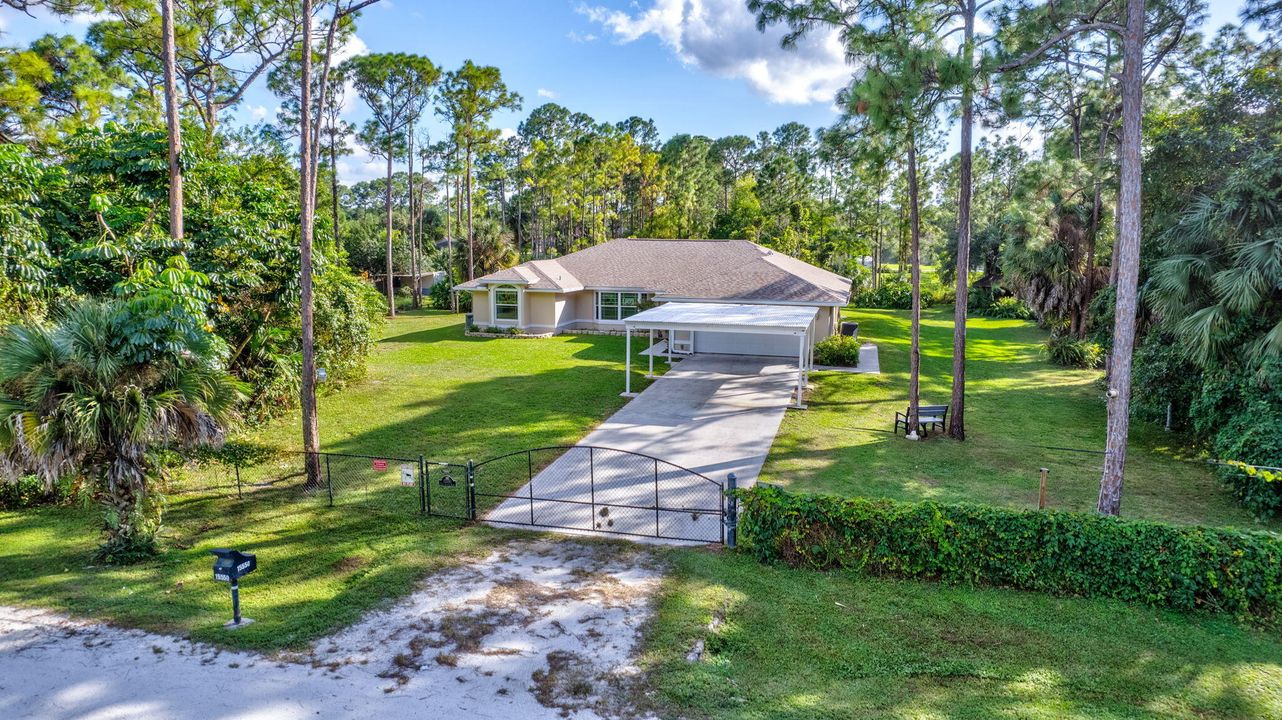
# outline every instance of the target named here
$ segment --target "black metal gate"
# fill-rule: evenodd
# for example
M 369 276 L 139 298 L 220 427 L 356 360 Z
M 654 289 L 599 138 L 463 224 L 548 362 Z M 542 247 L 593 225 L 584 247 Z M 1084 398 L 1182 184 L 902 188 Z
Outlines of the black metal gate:
M 464 492 L 474 518 L 478 497 L 496 503 L 481 519 L 486 522 L 529 527 L 594 532 L 682 541 L 721 543 L 726 541 L 726 496 L 723 484 L 700 473 L 645 454 L 611 448 L 578 445 L 545 447 L 515 452 L 468 465 Z

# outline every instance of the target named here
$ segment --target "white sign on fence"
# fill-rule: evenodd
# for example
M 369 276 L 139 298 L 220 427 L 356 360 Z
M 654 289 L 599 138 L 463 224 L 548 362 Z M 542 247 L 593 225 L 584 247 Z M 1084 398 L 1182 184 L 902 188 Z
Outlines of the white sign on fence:
M 416 484 L 414 473 L 413 465 L 409 464 L 402 464 L 400 467 L 401 472 L 400 479 L 400 485 L 404 487 L 414 487 Z

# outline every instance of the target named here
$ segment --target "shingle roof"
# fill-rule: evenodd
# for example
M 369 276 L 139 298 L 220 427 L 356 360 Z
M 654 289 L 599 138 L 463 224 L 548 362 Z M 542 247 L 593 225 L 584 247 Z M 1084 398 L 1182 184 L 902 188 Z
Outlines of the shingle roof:
M 551 260 L 535 260 L 458 285 L 458 289 L 480 289 L 490 284 L 515 283 L 530 289 L 570 292 L 587 288 L 632 289 L 656 292 L 659 297 L 699 300 L 743 300 L 837 304 L 849 303 L 850 279 L 745 240 L 679 240 L 617 239 Z

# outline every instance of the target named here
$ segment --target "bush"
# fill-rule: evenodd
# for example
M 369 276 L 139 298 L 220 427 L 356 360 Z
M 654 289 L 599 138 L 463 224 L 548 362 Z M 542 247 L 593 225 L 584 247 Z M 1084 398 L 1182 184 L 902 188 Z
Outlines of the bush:
M 1057 333 L 1053 333 L 1044 346 L 1050 361 L 1056 364 L 1071 367 L 1094 369 L 1102 366 L 1104 358 L 1104 350 L 1099 344 L 1088 340 L 1077 339 Z
M 860 343 L 856 338 L 843 335 L 833 335 L 815 344 L 815 362 L 820 365 L 843 367 L 858 367 Z
M 1167 407 L 1171 406 L 1172 429 L 1183 430 L 1189 427 L 1191 405 L 1201 392 L 1203 384 L 1203 371 L 1188 360 L 1185 348 L 1174 336 L 1163 332 L 1150 332 L 1135 352 L 1133 364 L 1133 393 L 1129 409 L 1133 417 L 1160 424 L 1165 424 Z
M 451 283 L 444 281 L 440 281 L 430 287 L 428 298 L 430 307 L 439 310 L 448 310 L 452 309 L 451 293 Z
M 344 267 L 331 266 L 315 276 L 314 313 L 314 327 L 317 365 L 326 369 L 330 383 L 339 384 L 362 377 L 365 371 L 365 361 L 385 322 L 385 298 L 372 287 Z
M 903 281 L 885 280 L 878 288 L 859 292 L 855 297 L 853 304 L 858 307 L 893 309 L 911 309 L 911 283 Z
M 1277 429 L 1282 426 L 1282 359 L 1265 362 L 1257 372 L 1234 367 L 1223 367 L 1205 372 L 1201 392 L 1190 407 L 1190 418 L 1196 435 L 1207 440 L 1214 457 L 1221 460 L 1234 460 L 1261 466 L 1282 467 L 1282 434 Z M 1218 475 L 1230 488 L 1243 506 L 1260 518 L 1265 519 L 1282 515 L 1282 483 L 1268 481 L 1233 468 L 1220 467 Z
M 998 319 L 1006 319 L 1029 320 L 1035 317 L 1033 313 L 1022 301 L 1012 296 L 1005 296 L 997 299 L 980 312 L 985 316 Z
M 1269 625 L 1282 623 L 1282 541 L 1268 534 L 1127 520 L 1093 514 L 1051 511 L 1023 511 L 990 507 L 789 494 L 772 487 L 762 486 L 739 492 L 743 510 L 740 526 L 741 549 L 760 559 L 815 569 L 849 568 L 874 575 L 935 580 L 945 583 L 1010 587 L 1059 595 L 1108 598 L 1182 610 L 1207 610 Z
M 58 483 L 50 490 L 40 478 L 34 475 L 23 475 L 13 480 L 7 481 L 0 479 L 0 510 L 16 510 L 63 502 L 72 495 L 71 483 Z

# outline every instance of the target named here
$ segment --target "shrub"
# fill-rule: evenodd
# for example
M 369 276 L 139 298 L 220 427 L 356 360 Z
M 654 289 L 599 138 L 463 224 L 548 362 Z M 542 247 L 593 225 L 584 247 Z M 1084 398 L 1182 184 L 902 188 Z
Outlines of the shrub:
M 451 283 L 443 280 L 436 283 L 430 287 L 428 296 L 430 308 L 440 310 L 448 310 L 452 308 L 451 297 Z
M 1059 595 L 1108 598 L 1182 610 L 1207 610 L 1270 625 L 1282 622 L 1282 540 L 1266 534 L 1128 520 L 1093 514 L 1051 511 L 1024 511 L 990 507 L 789 494 L 772 487 L 762 486 L 739 492 L 743 509 L 740 525 L 741 548 L 760 560 L 816 569 L 848 568 L 876 575 L 935 580 L 947 583 L 1010 587 Z
M 1077 339 L 1058 333 L 1052 333 L 1051 337 L 1047 340 L 1044 346 L 1049 358 L 1053 363 L 1065 366 L 1092 369 L 1102 367 L 1104 356 L 1104 350 L 1099 344 L 1088 340 Z
M 1205 372 L 1201 392 L 1189 409 L 1194 432 L 1207 440 L 1214 457 L 1224 460 L 1234 460 L 1262 466 L 1282 467 L 1282 434 L 1277 429 L 1282 426 L 1282 360 L 1272 360 L 1264 363 L 1256 373 L 1234 367 L 1224 367 Z M 1264 519 L 1282 515 L 1282 483 L 1268 481 L 1233 468 L 1220 467 L 1218 475 L 1231 489 L 1241 504 L 1258 517 Z
M 1022 301 L 1012 296 L 1007 296 L 996 299 L 981 312 L 985 316 L 998 319 L 1006 319 L 1029 320 L 1034 317 L 1033 313 Z
M 66 482 L 55 483 L 51 489 L 37 475 L 23 475 L 8 481 L 0 479 L 0 510 L 16 510 L 63 502 L 72 496 L 71 484 Z
M 856 338 L 843 335 L 833 335 L 815 344 L 815 360 L 817 364 L 822 365 L 842 367 L 858 367 L 860 343 Z
M 858 307 L 893 309 L 909 309 L 911 305 L 911 284 L 904 281 L 886 280 L 876 289 L 862 291 L 856 295 L 853 304 Z

